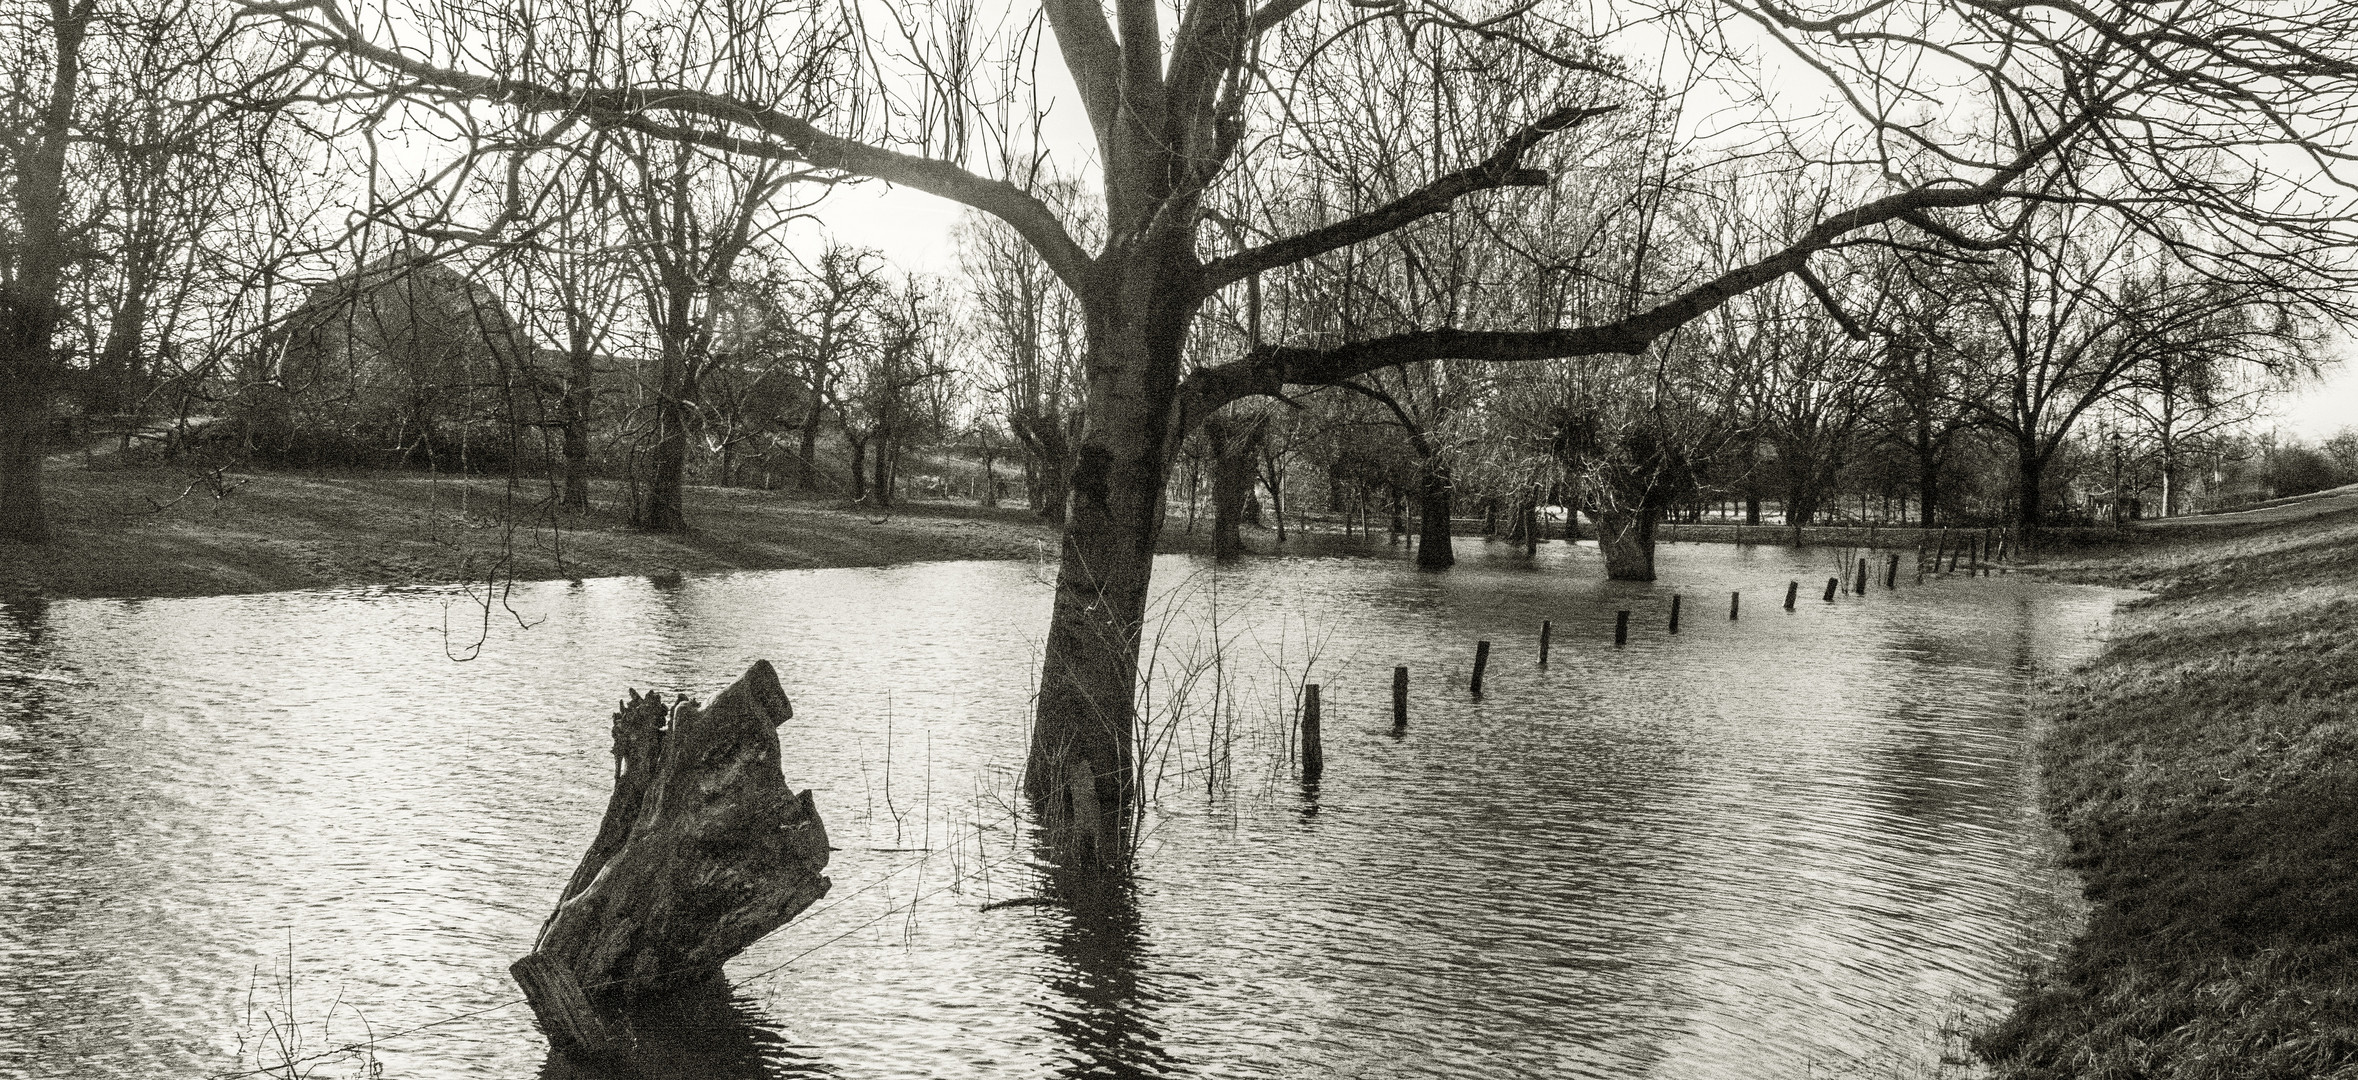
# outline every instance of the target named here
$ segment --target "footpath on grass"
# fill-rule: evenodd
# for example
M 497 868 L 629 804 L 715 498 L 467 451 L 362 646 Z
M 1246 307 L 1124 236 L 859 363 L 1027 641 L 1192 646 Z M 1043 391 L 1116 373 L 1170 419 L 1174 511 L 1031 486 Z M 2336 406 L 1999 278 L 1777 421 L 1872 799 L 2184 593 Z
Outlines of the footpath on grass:
M 2083 933 L 2026 986 L 2014 1012 L 1975 1041 L 2001 1078 L 2106 1078 L 2358 1077 L 2358 504 L 2344 493 L 2252 514 L 2176 520 L 2130 530 L 2117 545 L 2049 554 L 2045 571 L 2059 578 L 2147 590 L 2155 594 L 2125 606 L 2099 659 L 2043 688 L 2037 705 L 2050 721 L 2039 759 L 2047 807 L 2066 836 L 2092 908 Z
M 546 484 L 401 472 L 194 471 L 164 467 L 87 466 L 54 459 L 44 477 L 55 543 L 40 547 L 0 541 L 0 598 L 199 596 L 304 589 L 879 565 L 931 560 L 1036 558 L 1055 554 L 1058 533 L 1021 505 L 985 509 L 968 503 L 918 502 L 890 510 L 739 488 L 690 488 L 686 500 L 690 529 L 683 535 L 652 534 L 627 524 L 628 493 L 614 481 L 594 484 L 588 513 L 558 510 Z

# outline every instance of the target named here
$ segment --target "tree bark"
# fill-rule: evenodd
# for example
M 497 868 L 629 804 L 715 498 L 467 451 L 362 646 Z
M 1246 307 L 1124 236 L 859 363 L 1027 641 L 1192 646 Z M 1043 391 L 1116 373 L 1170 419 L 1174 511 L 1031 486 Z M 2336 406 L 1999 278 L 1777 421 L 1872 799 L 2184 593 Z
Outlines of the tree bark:
M 852 502 L 861 502 L 867 498 L 866 459 L 868 438 L 852 438 L 847 428 L 846 435 L 850 450 L 850 475 L 852 483 L 851 498 Z
M 686 528 L 684 509 L 684 474 L 688 437 L 684 404 L 674 394 L 666 393 L 656 403 L 657 434 L 651 457 L 651 471 L 648 493 L 638 521 L 643 528 L 658 532 L 683 532 Z
M 1071 864 L 1127 865 L 1135 802 L 1135 699 L 1139 649 L 1171 458 L 1182 340 L 1198 299 L 1183 254 L 1191 236 L 1160 236 L 1174 251 L 1156 250 L 1157 238 L 1132 240 L 1146 251 L 1115 245 L 1101 259 L 1103 294 L 1089 297 L 1083 427 L 1072 461 L 1056 595 L 1044 655 L 1025 785 L 1054 848 Z
M 872 491 L 876 507 L 888 509 L 892 506 L 893 490 L 891 440 L 888 432 L 876 437 L 876 451 L 874 457 Z
M 798 466 L 798 489 L 807 494 L 817 491 L 816 442 L 826 413 L 825 396 L 816 386 L 811 390 L 810 402 L 801 425 L 797 460 Z
M 768 661 L 756 661 L 742 677 L 702 707 L 685 698 L 668 706 L 659 695 L 633 693 L 614 715 L 615 784 L 601 827 L 516 974 L 554 1040 L 577 1039 L 582 1026 L 563 1000 L 577 995 L 602 1009 L 719 980 L 725 961 L 798 914 L 827 892 L 828 838 L 809 791 L 794 793 L 783 778 L 777 729 L 793 711 Z
M 1215 558 L 1224 561 L 1241 557 L 1246 551 L 1241 538 L 1241 528 L 1246 502 L 1252 491 L 1255 452 L 1266 433 L 1265 418 L 1255 417 L 1239 424 L 1216 418 L 1205 423 L 1205 432 L 1214 449 L 1214 506 L 1213 545 Z
M 1032 487 L 1034 507 L 1045 520 L 1061 524 L 1067 520 L 1068 474 L 1074 460 L 1063 417 L 1055 412 L 1040 412 L 1016 418 L 1012 423 L 1027 452 L 1032 472 L 1037 478 Z
M 54 50 L 47 96 L 37 127 L 18 140 L 15 186 L 18 223 L 13 282 L 0 290 L 0 403 L 0 539 L 45 544 L 52 538 L 43 495 L 42 469 L 51 397 L 63 367 L 53 348 L 59 311 L 57 298 L 66 259 L 62 229 L 65 163 L 81 76 L 79 50 L 96 6 L 89 0 L 79 0 L 71 6 L 53 4 L 50 29 Z
M 594 373 L 589 348 L 582 346 L 569 350 L 567 374 L 562 396 L 562 449 L 564 460 L 562 504 L 568 508 L 585 511 L 589 508 L 588 485 L 589 431 L 589 415 L 592 403 Z
M 2017 473 L 2017 521 L 2024 528 L 2026 536 L 2044 525 L 2043 476 L 2048 462 L 2047 457 L 2026 448 L 2018 452 Z
M 1420 569 L 1438 570 L 1452 567 L 1455 563 L 1451 530 L 1453 480 L 1450 469 L 1443 463 L 1428 459 L 1421 474 L 1419 487 L 1420 535 L 1415 563 Z
M 1600 549 L 1605 559 L 1608 579 L 1626 581 L 1653 581 L 1656 577 L 1654 566 L 1654 531 L 1659 511 L 1648 504 L 1633 508 L 1606 508 L 1598 514 L 1598 537 Z

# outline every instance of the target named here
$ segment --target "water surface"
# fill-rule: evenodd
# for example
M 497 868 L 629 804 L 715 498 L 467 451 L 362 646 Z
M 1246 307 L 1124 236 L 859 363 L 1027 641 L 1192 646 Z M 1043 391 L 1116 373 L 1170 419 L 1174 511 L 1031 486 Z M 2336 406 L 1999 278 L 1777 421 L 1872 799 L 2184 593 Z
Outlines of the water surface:
M 1547 545 L 1535 560 L 1475 541 L 1446 575 L 1369 557 L 1260 560 L 1222 571 L 1182 556 L 1158 564 L 1155 794 L 1132 896 L 1104 911 L 986 904 L 1038 893 L 1013 789 L 1051 589 L 1040 566 L 981 562 L 524 585 L 489 612 L 455 589 L 19 605 L 0 618 L 0 872 L 0 1076 L 153 1076 L 229 1072 L 433 1023 L 375 1048 L 387 1077 L 533 1076 L 546 1052 L 507 976 L 593 832 L 609 788 L 608 715 L 626 687 L 714 692 L 759 656 L 775 663 L 798 712 L 782 732 L 788 781 L 812 788 L 837 844 L 830 897 L 731 965 L 742 1000 L 704 1070 L 728 1076 L 1351 1076 L 1746 1077 L 1882 1075 L 1933 1064 L 1944 1017 L 1993 1008 L 2055 890 L 2032 792 L 2022 691 L 2036 671 L 2086 656 L 2118 593 L 2005 578 L 1940 577 L 1822 603 L 1833 551 L 1665 545 L 1659 583 L 1606 584 L 1594 549 Z M 1314 793 L 1294 781 L 1284 719 L 1303 680 L 1325 688 L 1328 772 Z M 1415 677 L 1409 734 L 1390 737 L 1390 670 L 1405 662 Z M 1483 701 L 1464 692 L 1477 638 L 1496 643 Z M 1540 620 L 1555 623 L 1551 666 L 1534 664 Z M 1672 593 L 1686 596 L 1680 635 L 1663 626 Z M 1618 609 L 1633 611 L 1630 645 L 1611 645 Z M 348 1075 L 366 1063 L 331 1056 L 319 1075 Z

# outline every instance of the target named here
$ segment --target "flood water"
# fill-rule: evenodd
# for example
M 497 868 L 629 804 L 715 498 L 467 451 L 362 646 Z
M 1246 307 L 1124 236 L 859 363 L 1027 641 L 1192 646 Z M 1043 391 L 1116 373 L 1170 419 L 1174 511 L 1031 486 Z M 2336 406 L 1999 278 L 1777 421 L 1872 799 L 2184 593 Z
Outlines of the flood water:
M 975 563 L 521 585 L 489 620 L 458 590 L 297 593 L 206 599 L 49 602 L 0 619 L 0 1077 L 197 1076 L 264 1067 L 376 1035 L 373 1057 L 334 1053 L 299 1068 L 400 1077 L 557 1075 L 505 969 L 528 945 L 595 828 L 610 785 L 609 714 L 627 687 L 714 693 L 759 656 L 774 662 L 797 710 L 782 732 L 788 782 L 812 789 L 836 845 L 831 895 L 732 964 L 739 1019 L 698 1067 L 715 1076 L 1809 1077 L 1910 1075 L 1936 1061 L 1943 1018 L 1993 1010 L 2057 889 L 2035 803 L 2022 692 L 2036 671 L 2085 657 L 2119 594 L 2008 578 L 1938 578 L 1821 602 L 1834 552 L 1667 544 L 1653 585 L 1605 584 L 1594 548 L 1547 544 L 1536 559 L 1468 540 L 1457 570 L 1425 575 L 1392 558 L 1255 560 L 1230 570 L 1175 556 L 1158 565 L 1156 790 L 1129 903 L 1110 914 L 995 903 L 1039 892 L 1013 789 L 1052 589 L 1035 564 Z M 1314 794 L 1292 780 L 1284 721 L 1304 676 L 1324 686 L 1327 774 Z M 1390 671 L 1413 671 L 1411 729 L 1390 735 Z M 1483 701 L 1464 692 L 1477 638 L 1495 642 Z M 1555 622 L 1551 665 L 1534 664 L 1540 620 Z M 1613 611 L 1633 610 L 1629 646 L 1612 646 Z M 1662 626 L 1673 592 L 1687 596 L 1680 635 Z M 1804 583 L 1797 611 L 1780 610 L 1789 579 Z

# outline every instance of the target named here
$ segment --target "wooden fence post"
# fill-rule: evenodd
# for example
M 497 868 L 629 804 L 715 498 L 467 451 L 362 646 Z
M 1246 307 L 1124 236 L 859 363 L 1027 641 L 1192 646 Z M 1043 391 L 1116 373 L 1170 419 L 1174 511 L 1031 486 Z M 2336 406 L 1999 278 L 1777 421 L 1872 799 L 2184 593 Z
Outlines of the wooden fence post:
M 1398 735 L 1404 733 L 1408 725 L 1408 698 L 1409 670 L 1406 665 L 1395 666 L 1393 684 L 1393 707 L 1394 723 L 1393 734 Z
M 1300 733 L 1302 748 L 1302 779 L 1308 783 L 1316 783 L 1323 773 L 1323 756 L 1321 722 L 1321 688 L 1319 684 L 1305 684 L 1300 725 Z

